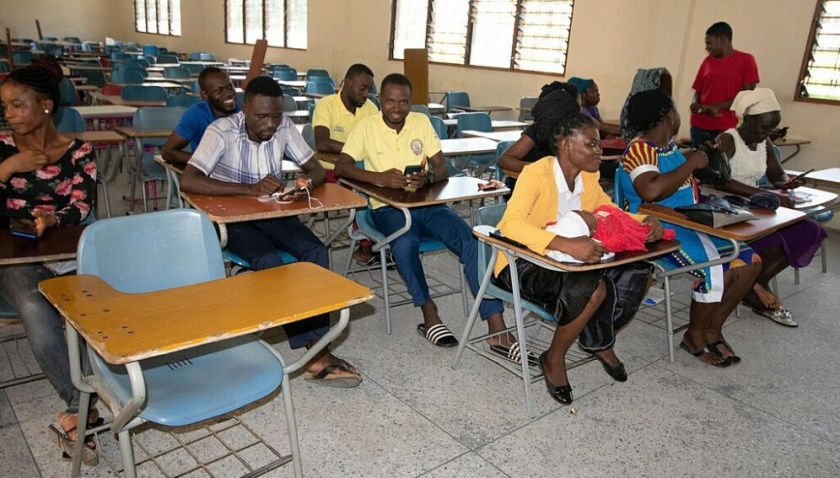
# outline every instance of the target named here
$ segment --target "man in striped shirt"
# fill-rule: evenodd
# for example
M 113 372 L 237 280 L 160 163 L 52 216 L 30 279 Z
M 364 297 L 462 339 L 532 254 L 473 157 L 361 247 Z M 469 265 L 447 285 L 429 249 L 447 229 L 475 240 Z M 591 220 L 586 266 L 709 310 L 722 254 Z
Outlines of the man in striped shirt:
M 282 161 L 285 156 L 300 167 L 306 177 L 298 179 L 298 185 L 312 189 L 325 183 L 325 171 L 291 121 L 282 114 L 282 90 L 272 78 L 262 76 L 251 81 L 246 88 L 242 111 L 214 122 L 209 126 L 184 171 L 181 181 L 181 190 L 200 194 L 266 196 L 283 189 L 282 177 Z M 321 241 L 296 216 L 228 224 L 228 249 L 243 258 L 256 270 L 282 266 L 283 261 L 276 251 L 280 249 L 295 257 L 298 261 L 315 263 L 325 268 L 329 267 L 328 251 Z M 353 387 L 361 383 L 361 376 L 353 366 L 332 354 L 326 348 L 306 365 L 305 379 L 335 387 Z M 291 348 L 309 347 L 326 334 L 329 326 L 329 315 L 325 314 L 284 326 Z M 306 199 L 307 192 L 299 192 L 297 199 Z

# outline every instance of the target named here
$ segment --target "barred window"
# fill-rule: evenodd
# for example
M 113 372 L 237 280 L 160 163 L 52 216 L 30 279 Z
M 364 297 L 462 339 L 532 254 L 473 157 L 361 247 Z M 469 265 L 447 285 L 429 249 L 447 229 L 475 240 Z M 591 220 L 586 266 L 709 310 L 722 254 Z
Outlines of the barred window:
M 136 31 L 146 33 L 177 36 L 181 36 L 181 13 L 180 0 L 135 0 L 135 25 Z
M 795 96 L 796 100 L 833 103 L 840 102 L 840 1 L 818 0 L 801 69 Z
M 392 35 L 390 55 L 392 59 L 403 59 L 405 48 L 426 48 L 429 53 L 429 61 L 435 62 L 515 70 L 558 73 L 563 74 L 565 69 L 574 0 L 392 0 Z
M 265 39 L 269 46 L 303 49 L 307 49 L 307 0 L 226 0 L 226 41 L 230 43 L 253 44 L 260 39 Z

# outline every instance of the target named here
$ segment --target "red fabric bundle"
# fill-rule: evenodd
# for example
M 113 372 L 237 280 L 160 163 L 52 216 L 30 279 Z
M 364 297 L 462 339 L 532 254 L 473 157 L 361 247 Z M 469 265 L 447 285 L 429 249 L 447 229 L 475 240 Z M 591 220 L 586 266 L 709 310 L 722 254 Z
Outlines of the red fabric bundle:
M 593 211 L 597 222 L 597 226 L 593 238 L 599 240 L 609 252 L 635 251 L 646 251 L 645 240 L 650 230 L 650 226 L 637 221 L 624 211 L 612 206 L 601 206 Z M 673 240 L 675 236 L 674 230 L 666 229 L 662 239 L 667 240 Z

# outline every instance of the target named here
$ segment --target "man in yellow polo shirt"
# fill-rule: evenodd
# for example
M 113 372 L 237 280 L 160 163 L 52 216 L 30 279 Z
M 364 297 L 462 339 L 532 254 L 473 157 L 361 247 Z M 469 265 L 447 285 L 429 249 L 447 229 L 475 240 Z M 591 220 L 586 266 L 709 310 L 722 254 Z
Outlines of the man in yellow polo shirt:
M 428 118 L 424 114 L 410 112 L 411 86 L 409 79 L 400 74 L 391 74 L 383 79 L 380 91 L 382 114 L 366 118 L 358 122 L 348 137 L 335 168 L 337 176 L 393 188 L 418 187 L 448 178 L 448 168 L 441 150 L 441 144 Z M 479 286 L 477 274 L 477 241 L 472 235 L 470 227 L 452 210 L 444 205 L 410 208 L 412 223 L 410 230 L 389 244 L 398 270 L 406 284 L 415 306 L 421 308 L 425 321 L 417 326 L 417 331 L 434 345 L 448 347 L 457 345 L 457 340 L 442 322 L 435 304 L 430 295 L 419 253 L 419 235 L 434 237 L 441 242 L 461 260 L 471 292 L 476 295 Z M 378 230 L 388 236 L 404 226 L 405 218 L 401 210 L 371 200 L 371 217 Z M 501 301 L 483 299 L 479 310 L 480 316 L 487 321 L 490 333 L 504 330 L 503 309 Z M 491 346 L 501 355 L 517 362 L 518 346 L 505 334 L 490 339 Z M 404 174 L 405 166 L 422 166 L 422 171 L 408 175 Z M 364 170 L 356 167 L 355 161 L 364 159 Z
M 354 64 L 347 70 L 340 92 L 323 98 L 318 101 L 314 109 L 312 122 L 317 152 L 340 153 L 345 142 L 351 130 L 361 119 L 378 114 L 379 110 L 368 98 L 373 86 L 373 73 L 368 67 L 362 64 Z M 325 168 L 330 169 L 334 167 L 330 164 L 324 164 Z M 328 172 L 328 181 L 334 182 L 334 178 L 330 181 Z
M 375 104 L 367 99 L 373 87 L 373 72 L 366 66 L 362 64 L 354 64 L 347 71 L 339 93 L 322 98 L 317 102 L 313 112 L 312 122 L 316 148 L 317 152 L 334 153 L 340 153 L 343 146 L 350 132 L 359 120 L 369 116 L 377 115 L 379 111 Z M 353 253 L 353 258 L 363 264 L 372 264 L 378 259 L 378 255 L 374 255 L 371 249 L 371 242 L 366 240 L 361 242 L 358 248 Z M 337 182 L 334 174 L 333 165 L 327 162 L 321 161 L 327 174 L 327 182 Z

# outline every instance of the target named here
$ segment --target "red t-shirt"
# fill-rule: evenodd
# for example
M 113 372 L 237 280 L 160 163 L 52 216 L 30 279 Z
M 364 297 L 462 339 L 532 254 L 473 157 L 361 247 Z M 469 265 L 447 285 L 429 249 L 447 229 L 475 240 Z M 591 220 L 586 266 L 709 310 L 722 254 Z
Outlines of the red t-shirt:
M 751 54 L 735 50 L 726 58 L 716 58 L 708 55 L 702 63 L 695 78 L 692 88 L 699 93 L 699 103 L 704 104 L 716 104 L 721 102 L 733 100 L 746 84 L 759 83 L 759 75 L 757 65 L 754 58 Z M 726 109 L 720 111 L 721 116 L 716 117 L 704 114 L 691 114 L 691 126 L 707 130 L 724 130 L 737 126 L 737 119 L 733 111 Z

